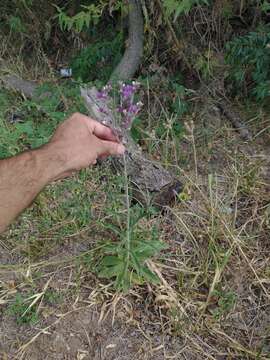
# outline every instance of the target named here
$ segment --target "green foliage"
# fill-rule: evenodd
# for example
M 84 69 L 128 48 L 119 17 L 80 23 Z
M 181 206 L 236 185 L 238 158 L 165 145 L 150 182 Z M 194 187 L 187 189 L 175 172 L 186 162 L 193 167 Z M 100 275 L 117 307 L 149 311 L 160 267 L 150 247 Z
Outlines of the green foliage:
M 3 158 L 14 155 L 23 149 L 32 148 L 38 147 L 47 142 L 53 131 L 55 127 L 56 123 L 55 121 L 45 122 L 38 124 L 33 121 L 35 120 L 30 120 L 24 123 L 18 123 L 13 125 L 9 124 L 4 120 L 0 118 L 0 126 L 1 130 L 0 137 L 0 158 Z
M 37 91 L 37 95 L 41 95 L 38 100 L 26 100 L 22 102 L 18 101 L 16 109 L 14 109 L 9 98 L 8 94 L 4 91 L 0 93 L 0 158 L 3 158 L 14 155 L 20 151 L 32 148 L 36 148 L 42 145 L 48 141 L 57 125 L 66 118 L 68 114 L 77 111 L 83 111 L 84 109 L 78 86 L 66 83 L 64 87 L 58 86 L 56 88 L 54 84 L 44 83 Z M 23 122 L 19 122 L 11 125 L 6 119 L 10 117 L 10 112 L 20 114 L 22 118 Z M 63 98 L 69 106 L 68 112 L 62 111 L 61 106 Z M 44 95 L 51 93 L 48 97 Z
M 111 40 L 102 40 L 93 44 L 82 50 L 76 58 L 71 62 L 71 66 L 75 77 L 84 81 L 85 82 L 96 80 L 98 75 L 98 80 L 102 82 L 106 82 L 109 78 L 114 68 L 121 58 L 122 54 L 123 38 L 122 33 L 120 33 Z
M 19 2 L 21 2 L 24 7 L 27 8 L 32 5 L 33 5 L 33 0 L 19 0 Z
M 99 175 L 105 182 L 99 186 L 100 193 L 106 192 L 106 203 L 102 205 L 102 214 L 99 221 L 95 221 L 95 233 L 99 235 L 100 240 L 98 244 L 97 248 L 91 257 L 85 256 L 83 263 L 86 268 L 96 272 L 99 277 L 112 280 L 115 288 L 125 291 L 135 284 L 142 284 L 146 282 L 150 282 L 154 283 L 158 282 L 158 278 L 148 267 L 146 262 L 153 257 L 158 255 L 161 250 L 166 249 L 166 245 L 159 238 L 159 234 L 156 226 L 145 226 L 157 212 L 154 208 L 143 208 L 139 205 L 127 205 L 127 200 L 125 192 L 127 191 L 126 178 L 118 175 L 114 175 L 104 167 L 103 171 L 99 169 Z
M 93 195 L 88 189 L 89 181 L 85 180 L 86 176 L 84 170 L 76 176 L 51 185 L 44 190 L 35 201 L 35 208 L 27 210 L 24 214 L 25 219 L 30 218 L 35 232 L 33 236 L 28 236 L 27 248 L 26 246 L 22 252 L 33 260 L 39 259 L 48 253 L 56 245 L 62 244 L 65 239 L 88 228 L 93 219 L 92 211 Z M 44 239 L 45 234 L 50 234 L 51 238 L 50 243 Z
M 270 12 L 270 4 L 268 0 L 263 0 L 260 5 L 261 11 L 265 12 L 266 14 L 269 10 Z
M 38 308 L 41 298 L 47 305 L 54 305 L 60 302 L 62 298 L 61 294 L 51 290 L 48 290 L 44 293 L 35 294 L 31 293 L 24 294 L 20 293 L 17 293 L 14 299 L 7 309 L 7 313 L 11 316 L 15 316 L 17 324 L 21 325 L 24 324 L 35 325 L 39 320 L 38 312 Z
M 74 16 L 68 16 L 62 9 L 55 5 L 58 12 L 58 18 L 61 30 L 68 30 L 66 31 L 75 30 L 78 34 L 82 31 L 84 27 L 89 28 L 90 24 L 97 25 L 101 17 L 104 8 L 104 4 L 100 3 L 96 5 L 95 4 L 91 4 L 87 6 L 81 5 L 84 10 L 81 11 Z
M 208 0 L 163 0 L 163 3 L 167 16 L 173 16 L 175 22 L 179 16 L 183 14 L 188 14 L 193 7 L 199 5 L 207 5 L 209 4 Z
M 64 119 L 67 115 L 77 111 L 85 112 L 84 103 L 80 95 L 80 84 L 73 81 L 65 81 L 60 84 L 55 85 L 55 83 L 45 83 L 40 86 L 37 90 L 37 94 L 39 97 L 35 102 L 37 109 L 41 109 L 48 116 L 56 119 L 58 122 Z M 51 96 L 45 96 L 49 94 Z
M 108 241 L 102 248 L 102 257 L 97 267 L 98 275 L 103 278 L 114 279 L 116 288 L 123 290 L 127 290 L 132 284 L 142 284 L 146 281 L 155 283 L 158 282 L 158 277 L 146 266 L 146 261 L 156 255 L 162 250 L 166 248 L 165 244 L 159 240 L 157 230 L 154 226 L 151 230 L 146 230 L 139 222 L 147 216 L 144 209 L 139 206 L 134 206 L 130 208 L 130 215 L 129 226 L 124 222 L 118 225 L 106 222 L 102 222 L 102 226 L 111 233 L 110 238 L 116 238 L 116 241 Z
M 270 82 L 269 78 L 270 74 L 270 26 L 260 27 L 256 32 L 251 32 L 248 34 L 234 39 L 227 44 L 226 49 L 227 50 L 226 57 L 227 64 L 231 65 L 229 76 L 233 81 L 234 85 L 240 90 L 243 85 L 248 86 L 248 89 L 251 95 L 255 96 L 256 99 L 260 101 L 266 99 L 270 94 Z
M 44 302 L 49 305 L 54 305 L 60 303 L 63 299 L 63 295 L 60 293 L 54 290 L 47 290 L 44 295 L 43 298 Z
M 186 99 L 189 94 L 189 90 L 182 85 L 176 82 L 172 82 L 171 84 L 171 88 L 174 94 L 174 96 L 172 104 L 172 111 L 179 117 L 183 117 L 183 115 L 187 113 L 189 108 L 188 103 Z
M 9 26 L 11 31 L 15 33 L 21 33 L 26 31 L 25 27 L 20 17 L 12 15 L 11 15 L 8 20 L 8 24 Z
M 223 19 L 228 20 L 234 16 L 234 10 L 235 12 L 234 4 L 233 2 L 229 0 L 230 1 L 223 1 L 222 4 L 222 9 L 221 14 L 220 14 Z
M 1 128 L 0 137 L 0 158 L 3 158 L 14 155 L 19 152 L 20 148 L 21 148 L 19 143 L 21 135 L 23 135 L 19 132 L 15 130 L 13 126 L 8 124 L 4 119 L 0 118 L 0 130 Z
M 217 304 L 218 306 L 212 312 L 215 318 L 219 319 L 226 315 L 228 312 L 232 310 L 235 304 L 236 300 L 236 296 L 234 292 L 230 291 L 226 292 L 222 290 L 215 290 L 212 295 L 216 297 L 217 297 Z
M 132 139 L 137 143 L 139 143 L 143 138 L 143 123 L 140 117 L 137 117 L 133 120 L 132 125 L 130 132 Z
M 18 293 L 15 298 L 13 303 L 8 307 L 8 314 L 12 316 L 15 316 L 17 324 L 21 325 L 24 324 L 29 324 L 33 325 L 37 323 L 38 322 L 37 305 L 37 304 L 30 306 L 32 301 L 30 296 L 23 296 L 19 293 Z

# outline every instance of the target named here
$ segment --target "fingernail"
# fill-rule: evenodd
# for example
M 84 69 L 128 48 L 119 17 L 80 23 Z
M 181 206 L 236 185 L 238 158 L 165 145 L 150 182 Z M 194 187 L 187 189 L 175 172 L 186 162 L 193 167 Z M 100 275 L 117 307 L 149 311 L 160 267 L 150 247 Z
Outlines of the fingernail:
M 126 150 L 124 145 L 120 144 L 118 146 L 118 150 L 117 148 L 118 152 L 119 156 L 120 155 L 124 154 L 125 150 Z

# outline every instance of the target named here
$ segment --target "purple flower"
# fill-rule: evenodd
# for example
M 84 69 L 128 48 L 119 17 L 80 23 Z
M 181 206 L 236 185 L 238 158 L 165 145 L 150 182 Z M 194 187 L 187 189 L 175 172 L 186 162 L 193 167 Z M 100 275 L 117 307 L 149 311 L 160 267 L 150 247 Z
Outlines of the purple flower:
M 128 109 L 128 112 L 135 115 L 136 114 L 137 114 L 139 110 L 139 106 L 136 104 L 131 104 Z
M 118 106 L 117 109 L 117 113 L 118 111 L 121 115 L 123 113 L 124 109 L 124 107 L 122 106 Z
M 109 95 L 109 93 L 112 89 L 111 85 L 107 85 L 103 87 L 102 90 L 98 91 L 97 94 L 97 99 L 102 100 L 107 100 Z
M 134 118 L 140 111 L 143 104 L 140 102 L 134 103 L 134 96 L 140 85 L 138 82 L 132 82 L 132 84 L 128 84 L 120 83 L 119 90 L 119 104 L 116 108 L 116 110 L 120 115 L 122 123 L 121 122 L 122 127 L 126 129 L 130 129 L 132 122 Z M 102 102 L 106 103 L 109 98 L 109 94 L 112 89 L 111 85 L 107 85 L 101 89 L 103 90 L 98 91 L 97 95 L 97 99 L 100 100 L 99 111 L 102 113 L 107 114 L 106 109 L 102 106 Z
M 106 110 L 104 109 L 106 108 L 100 107 L 98 108 L 99 112 L 106 114 L 108 114 Z
M 132 82 L 132 84 L 122 84 L 122 88 L 121 86 L 120 92 L 124 100 L 132 98 L 135 93 L 137 90 L 139 86 L 139 83 L 135 82 Z
M 131 98 L 134 94 L 136 90 L 134 86 L 132 85 L 127 85 L 123 84 L 121 91 L 121 93 L 124 99 L 126 99 Z
M 107 99 L 108 98 L 108 94 L 106 93 L 102 90 L 100 91 L 98 91 L 97 94 L 97 99 L 102 100 Z

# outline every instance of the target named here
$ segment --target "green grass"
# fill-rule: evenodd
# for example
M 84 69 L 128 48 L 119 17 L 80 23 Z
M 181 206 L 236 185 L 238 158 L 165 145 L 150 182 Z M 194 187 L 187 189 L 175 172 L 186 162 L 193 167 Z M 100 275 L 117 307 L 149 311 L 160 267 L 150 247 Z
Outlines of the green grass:
M 11 253 L 20 255 L 14 264 L 1 265 L 0 300 L 4 301 L 3 315 L 15 319 L 19 326 L 37 324 L 41 329 L 51 316 L 70 310 L 70 304 L 80 307 L 90 303 L 98 307 L 103 306 L 121 311 L 127 322 L 138 306 L 143 308 L 146 320 L 159 325 L 161 334 L 179 338 L 187 343 L 189 353 L 196 354 L 201 358 L 215 358 L 221 352 L 229 356 L 244 359 L 267 359 L 267 330 L 263 323 L 258 327 L 249 317 L 252 312 L 261 317 L 267 316 L 266 306 L 268 297 L 269 267 L 267 261 L 267 242 L 269 230 L 269 202 L 266 183 L 262 177 L 264 161 L 247 156 L 244 144 L 239 147 L 238 137 L 233 138 L 229 127 L 215 128 L 216 118 L 208 134 L 204 133 L 204 122 L 191 122 L 195 119 L 187 112 L 182 118 L 187 120 L 185 131 L 176 135 L 172 127 L 166 127 L 167 134 L 159 136 L 153 131 L 156 127 L 151 114 L 142 114 L 141 128 L 146 123 L 146 131 L 139 134 L 142 147 L 181 177 L 185 187 L 176 204 L 161 214 L 129 204 L 127 209 L 125 197 L 130 196 L 125 177 L 115 174 L 106 164 L 82 171 L 70 178 L 48 185 L 37 198 L 32 206 L 23 213 L 0 240 Z M 0 96 L 1 110 L 1 156 L 9 156 L 34 145 L 36 133 L 45 142 L 61 119 L 53 107 L 44 114 L 36 105 L 24 103 L 13 94 L 2 91 Z M 25 127 L 10 124 L 6 121 L 7 115 L 15 103 L 17 110 L 26 110 Z M 159 121 L 167 125 L 176 118 L 160 108 Z M 63 117 L 76 108 L 76 100 L 72 97 L 67 102 Z M 208 160 L 214 156 L 218 148 L 222 161 L 208 165 Z M 14 284 L 4 279 L 8 273 L 15 277 Z M 252 342 L 249 335 L 257 330 L 257 342 Z M 238 326 L 243 326 L 243 320 L 248 332 L 238 332 Z M 120 295 L 119 288 L 127 291 Z M 123 308 L 120 297 L 127 306 Z M 242 320 L 237 317 L 241 312 Z M 29 307 L 36 298 L 36 303 Z
M 86 169 L 68 179 L 49 185 L 37 198 L 33 206 L 25 211 L 20 219 L 20 229 L 28 234 L 22 239 L 22 232 L 16 230 L 18 223 L 13 225 L 14 233 L 9 240 L 10 244 L 16 239 L 17 249 L 31 261 L 36 261 L 47 256 L 53 252 L 54 247 L 63 245 L 70 239 L 83 233 L 89 234 L 94 226 L 98 233 L 99 231 L 107 235 L 97 240 L 103 244 L 91 265 L 96 271 L 99 277 L 113 279 L 117 288 L 127 290 L 133 283 L 158 282 L 158 277 L 146 266 L 146 261 L 156 255 L 166 247 L 159 239 L 158 231 L 154 228 L 143 230 L 138 223 L 152 214 L 139 206 L 131 206 L 131 202 L 126 200 L 131 196 L 129 188 L 128 179 L 122 176 L 113 174 L 104 164 L 103 169 L 104 174 L 100 176 L 100 170 Z M 71 112 L 79 90 L 73 91 L 67 85 L 66 89 L 56 87 L 54 91 L 54 97 L 39 101 L 25 101 L 18 105 L 18 112 L 28 115 L 22 123 L 9 124 L 3 118 L 0 124 L 3 129 L 2 136 L 2 148 L 1 157 L 10 156 L 26 149 L 40 146 L 48 141 L 58 123 Z M 56 111 L 59 106 L 61 96 L 65 96 L 66 102 L 74 95 L 73 101 L 65 112 Z M 98 202 L 95 192 L 96 188 L 100 194 L 107 194 L 106 198 L 102 199 L 101 220 L 97 219 L 97 213 Z M 53 91 L 49 85 L 44 85 L 38 92 Z M 9 104 L 6 96 L 3 92 L 3 104 L 8 108 Z M 99 179 L 103 177 L 107 179 L 99 185 Z M 81 102 L 78 100 L 78 108 Z
M 35 325 L 38 321 L 37 306 L 36 304 L 31 307 L 30 308 L 31 302 L 29 298 L 31 298 L 32 294 L 27 294 L 29 295 L 24 297 L 20 294 L 17 294 L 12 304 L 10 304 L 7 310 L 8 314 L 15 317 L 17 324 L 21 325 L 24 324 L 28 324 Z

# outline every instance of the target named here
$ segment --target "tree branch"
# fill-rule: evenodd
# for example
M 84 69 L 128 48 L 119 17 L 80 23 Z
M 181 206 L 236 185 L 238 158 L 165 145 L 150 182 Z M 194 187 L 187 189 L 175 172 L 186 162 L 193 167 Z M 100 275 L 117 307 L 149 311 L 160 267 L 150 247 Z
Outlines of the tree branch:
M 250 132 L 246 126 L 243 122 L 238 112 L 234 109 L 233 105 L 223 98 L 218 100 L 217 105 L 221 111 L 225 116 L 232 124 L 234 127 L 239 133 L 241 137 L 244 141 L 248 141 L 252 139 L 252 136 Z
M 10 89 L 14 89 L 17 91 L 22 93 L 25 97 L 29 98 L 33 98 L 37 85 L 34 81 L 29 81 L 22 79 L 15 75 L 6 75 L 0 78 L 6 88 Z

